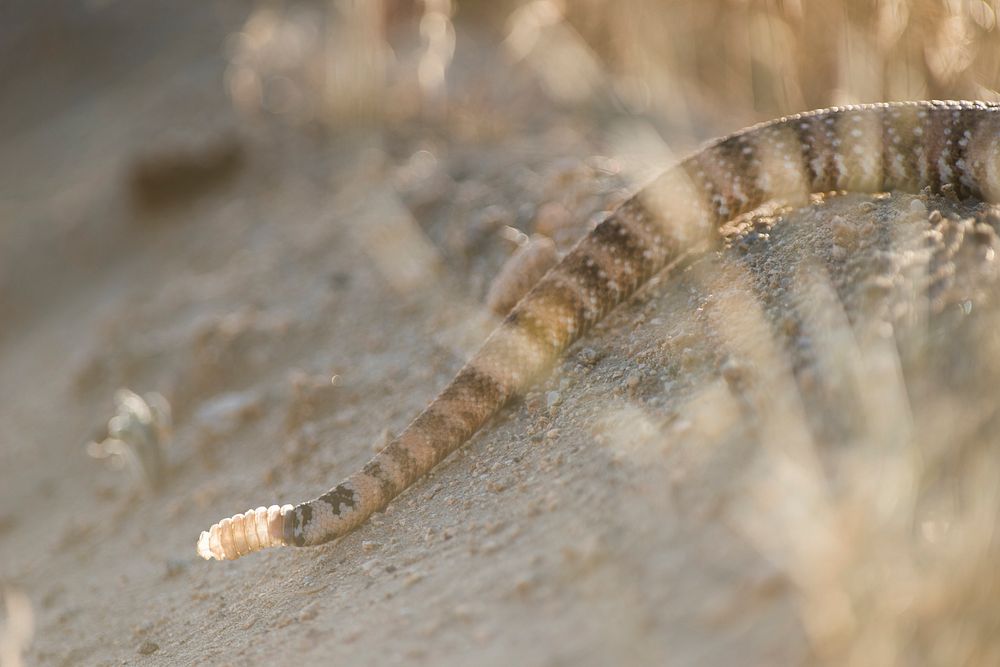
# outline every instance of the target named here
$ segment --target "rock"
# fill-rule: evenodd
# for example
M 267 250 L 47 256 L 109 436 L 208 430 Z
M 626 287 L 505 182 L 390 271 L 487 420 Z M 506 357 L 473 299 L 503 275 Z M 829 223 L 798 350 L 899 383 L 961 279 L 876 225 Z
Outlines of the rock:
M 552 390 L 546 393 L 545 398 L 546 403 L 546 407 L 550 409 L 558 405 L 562 402 L 562 398 L 560 392 Z
M 134 158 L 128 173 L 128 185 L 133 205 L 138 210 L 143 212 L 170 207 L 199 197 L 232 181 L 246 164 L 246 152 L 242 138 L 234 131 L 202 132 L 200 136 L 171 137 Z
M 158 644 L 150 640 L 146 640 L 138 647 L 137 652 L 141 655 L 150 655 L 155 652 L 160 648 Z

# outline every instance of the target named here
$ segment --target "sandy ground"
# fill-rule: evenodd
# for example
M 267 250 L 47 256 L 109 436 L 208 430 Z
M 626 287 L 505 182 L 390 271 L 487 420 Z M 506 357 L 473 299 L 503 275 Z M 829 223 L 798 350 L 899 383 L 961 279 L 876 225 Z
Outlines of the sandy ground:
M 293 502 L 318 494 L 367 460 L 374 446 L 402 427 L 446 382 L 492 325 L 481 300 L 512 248 L 505 225 L 531 233 L 544 221 L 563 249 L 622 194 L 630 179 L 608 155 L 607 125 L 512 99 L 508 108 L 473 96 L 453 112 L 500 130 L 474 140 L 446 133 L 445 124 L 412 122 L 388 128 L 319 133 L 239 120 L 220 86 L 225 60 L 211 45 L 238 23 L 238 14 L 187 8 L 167 33 L 203 19 L 211 28 L 175 47 L 168 39 L 155 59 L 74 92 L 72 103 L 36 116 L 8 114 L 0 154 L 3 327 L 0 346 L 0 584 L 28 596 L 35 635 L 23 648 L 28 664 L 298 664 L 753 665 L 802 664 L 814 655 L 794 567 L 782 561 L 781 525 L 759 498 L 774 443 L 803 438 L 819 450 L 866 441 L 854 429 L 866 398 L 851 395 L 846 367 L 822 332 L 848 333 L 850 347 L 931 323 L 960 334 L 934 343 L 946 352 L 961 336 L 963 304 L 981 303 L 995 276 L 975 241 L 953 243 L 958 218 L 977 211 L 946 199 L 841 197 L 742 229 L 732 249 L 686 262 L 663 275 L 582 341 L 539 389 L 506 409 L 469 444 L 364 527 L 333 545 L 268 551 L 233 563 L 203 562 L 193 552 L 198 533 L 222 517 L 262 504 Z M 86 455 L 84 446 L 111 416 L 113 392 L 121 386 L 164 393 L 175 409 L 165 486 L 154 493 Z M 136 157 L 172 147 L 169 130 L 194 127 L 206 143 L 235 130 L 245 160 L 235 174 L 204 195 L 146 212 L 129 200 L 128 175 Z M 902 342 L 894 362 L 914 403 L 952 366 L 909 375 L 907 346 Z M 929 211 L 945 211 L 945 231 L 927 242 Z M 912 293 L 931 294 L 930 308 L 905 307 Z M 810 309 L 825 298 L 838 305 L 825 320 Z

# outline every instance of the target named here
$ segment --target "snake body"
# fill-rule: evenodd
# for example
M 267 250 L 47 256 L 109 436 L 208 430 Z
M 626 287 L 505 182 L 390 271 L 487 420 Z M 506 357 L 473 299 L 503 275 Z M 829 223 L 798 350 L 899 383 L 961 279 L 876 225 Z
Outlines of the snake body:
M 359 470 L 319 497 L 296 505 L 261 507 L 223 520 L 202 533 L 196 549 L 205 559 L 231 560 L 273 545 L 314 546 L 339 538 L 359 526 L 463 444 L 511 398 L 521 394 L 561 357 L 567 348 L 659 271 L 686 252 L 718 245 L 720 225 L 775 200 L 791 206 L 807 204 L 810 194 L 845 191 L 857 193 L 947 191 L 992 202 L 1000 201 L 1000 106 L 979 102 L 947 102 L 929 101 L 847 106 L 799 114 L 763 123 L 712 142 L 665 171 L 591 231 L 523 297 L 442 392 L 395 438 Z

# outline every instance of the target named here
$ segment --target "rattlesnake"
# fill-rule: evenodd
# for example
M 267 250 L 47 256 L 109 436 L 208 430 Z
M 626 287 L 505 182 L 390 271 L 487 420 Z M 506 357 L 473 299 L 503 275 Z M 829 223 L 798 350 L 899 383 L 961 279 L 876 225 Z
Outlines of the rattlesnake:
M 206 559 L 230 560 L 275 545 L 311 546 L 328 542 L 353 530 L 462 445 L 511 398 L 522 393 L 559 358 L 571 344 L 660 270 L 684 254 L 718 245 L 720 226 L 771 201 L 796 206 L 807 204 L 810 194 L 843 191 L 859 193 L 949 191 L 995 203 L 1000 199 L 1000 106 L 979 102 L 942 102 L 933 101 L 847 106 L 804 113 L 757 125 L 715 141 L 673 166 L 623 204 L 576 245 L 517 305 L 443 391 L 394 439 L 359 471 L 318 498 L 296 505 L 261 507 L 223 520 L 201 533 L 196 550 Z

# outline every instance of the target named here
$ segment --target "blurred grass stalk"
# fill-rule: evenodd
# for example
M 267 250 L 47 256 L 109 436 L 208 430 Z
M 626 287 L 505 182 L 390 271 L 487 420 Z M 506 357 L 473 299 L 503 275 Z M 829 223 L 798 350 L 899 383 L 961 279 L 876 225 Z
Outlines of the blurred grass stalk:
M 5 613 L 0 619 L 0 663 L 0 667 L 23 667 L 24 663 L 23 654 L 30 644 L 34 633 L 34 615 L 31 603 L 27 596 L 18 590 L 11 588 L 5 588 L 1 590 Z

